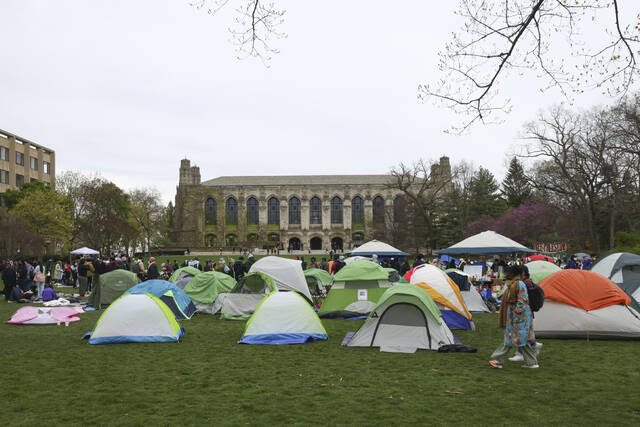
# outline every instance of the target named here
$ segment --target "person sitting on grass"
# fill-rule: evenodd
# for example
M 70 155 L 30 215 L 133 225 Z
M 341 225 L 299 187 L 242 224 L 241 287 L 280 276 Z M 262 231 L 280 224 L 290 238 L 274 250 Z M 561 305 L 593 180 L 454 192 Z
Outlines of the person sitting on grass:
M 54 289 L 52 288 L 51 284 L 47 284 L 47 285 L 42 294 L 42 298 L 43 302 L 54 300 L 58 298 L 56 293 Z
M 13 303 L 13 302 L 17 302 L 21 299 L 22 299 L 24 295 L 22 291 L 18 285 L 14 283 L 14 285 L 10 292 L 9 293 L 8 302 Z
M 503 343 L 495 350 L 491 356 L 489 363 L 493 368 L 501 368 L 504 360 L 512 347 L 517 347 L 522 353 L 525 363 L 523 368 L 539 368 L 535 351 L 531 346 L 530 342 L 535 339 L 532 322 L 532 313 L 529 304 L 527 288 L 522 280 L 523 270 L 521 264 L 514 264 L 507 267 L 506 272 L 506 289 L 502 296 L 500 311 L 500 326 L 505 328 Z

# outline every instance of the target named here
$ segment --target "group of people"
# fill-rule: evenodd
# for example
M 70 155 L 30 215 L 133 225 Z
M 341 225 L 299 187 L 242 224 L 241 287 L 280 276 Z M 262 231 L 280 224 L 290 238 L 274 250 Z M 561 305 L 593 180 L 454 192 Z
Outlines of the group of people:
M 15 302 L 21 300 L 28 300 L 32 299 L 41 300 L 49 300 L 55 292 L 51 289 L 50 280 L 50 270 L 38 260 L 28 261 L 17 261 L 7 260 L 0 263 L 0 277 L 4 285 L 3 293 L 6 301 Z

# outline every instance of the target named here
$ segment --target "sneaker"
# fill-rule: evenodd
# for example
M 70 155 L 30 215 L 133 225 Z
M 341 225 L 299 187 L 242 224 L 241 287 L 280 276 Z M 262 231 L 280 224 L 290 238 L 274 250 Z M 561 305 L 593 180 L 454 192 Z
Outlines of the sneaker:
M 540 367 L 539 366 L 538 364 L 535 364 L 531 365 L 522 365 L 522 368 L 532 369 L 536 369 Z
M 535 342 L 537 343 L 533 346 L 534 350 L 538 351 L 542 348 L 543 344 L 539 342 Z
M 518 352 L 516 352 L 516 354 L 508 359 L 510 361 L 516 362 L 521 361 L 525 360 L 524 359 L 522 354 Z
M 489 363 L 493 368 L 496 368 L 501 369 L 502 367 L 502 365 L 496 361 L 494 360 L 490 360 Z

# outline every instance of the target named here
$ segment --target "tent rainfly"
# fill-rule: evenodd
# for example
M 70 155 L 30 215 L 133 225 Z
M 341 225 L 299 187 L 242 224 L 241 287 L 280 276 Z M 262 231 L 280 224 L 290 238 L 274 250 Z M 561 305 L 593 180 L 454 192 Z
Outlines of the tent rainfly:
M 278 291 L 285 291 L 289 290 L 298 292 L 312 302 L 312 299 L 304 273 L 301 266 L 301 261 L 273 256 L 267 256 L 256 261 L 250 268 L 249 273 L 261 272 L 270 276 L 274 281 Z
M 373 255 L 382 256 L 408 256 L 409 254 L 405 252 L 401 251 L 386 243 L 375 240 L 373 240 L 363 244 L 351 252 L 351 256 L 367 256 L 369 257 Z
M 492 231 L 485 231 L 467 238 L 447 248 L 438 251 L 439 254 L 447 254 L 451 255 L 458 254 L 490 254 L 513 253 L 534 253 L 538 251 L 528 248 L 509 238 Z
M 537 312 L 533 323 L 536 337 L 545 338 L 625 339 L 640 339 L 640 313 L 630 306 L 634 300 L 609 279 L 591 271 L 569 269 L 557 272 L 545 278 L 539 283 L 545 293 L 545 303 L 539 312 Z
M 590 270 L 603 276 L 616 283 L 625 283 L 637 281 L 640 281 L 640 256 L 635 254 L 624 252 L 626 253 L 614 253 L 606 256 L 597 261 L 591 268 Z
M 335 274 L 333 284 L 318 313 L 320 317 L 352 317 L 368 315 L 378 302 L 379 298 L 383 295 L 386 289 L 392 286 L 389 280 L 389 273 L 381 266 L 371 261 L 358 259 L 343 268 Z
M 98 255 L 100 252 L 90 248 L 84 247 L 77 249 L 70 252 L 70 254 L 75 255 Z

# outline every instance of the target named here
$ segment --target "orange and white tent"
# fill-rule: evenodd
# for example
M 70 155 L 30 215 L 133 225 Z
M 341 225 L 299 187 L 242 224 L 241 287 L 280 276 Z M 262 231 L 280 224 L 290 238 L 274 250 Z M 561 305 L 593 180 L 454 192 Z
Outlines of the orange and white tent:
M 428 293 L 431 298 L 439 307 L 445 321 L 450 328 L 469 329 L 473 329 L 472 316 L 465 304 L 461 294 L 459 288 L 448 275 L 437 267 L 429 264 L 424 264 L 414 268 L 410 278 L 410 284 L 420 287 Z
M 540 284 L 545 293 L 545 302 L 541 310 L 535 314 L 534 327 L 536 337 L 545 338 L 565 338 L 640 339 L 640 313 L 629 306 L 632 299 L 612 281 L 596 273 L 590 271 L 569 269 L 557 272 L 543 279 Z

